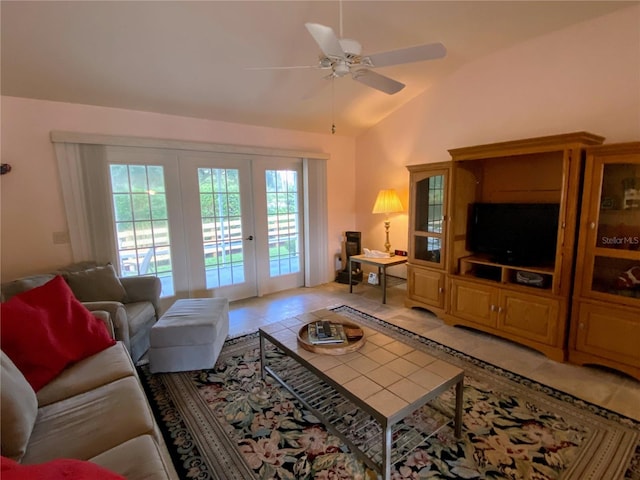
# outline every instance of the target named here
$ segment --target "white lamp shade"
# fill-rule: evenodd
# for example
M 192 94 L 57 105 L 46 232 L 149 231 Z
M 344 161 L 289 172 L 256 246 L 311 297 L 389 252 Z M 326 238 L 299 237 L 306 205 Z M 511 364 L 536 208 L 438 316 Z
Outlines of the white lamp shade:
M 403 208 L 402 204 L 395 190 L 393 189 L 386 189 L 384 190 L 380 190 L 377 196 L 372 213 L 377 214 L 382 213 L 386 214 L 391 213 L 403 212 Z

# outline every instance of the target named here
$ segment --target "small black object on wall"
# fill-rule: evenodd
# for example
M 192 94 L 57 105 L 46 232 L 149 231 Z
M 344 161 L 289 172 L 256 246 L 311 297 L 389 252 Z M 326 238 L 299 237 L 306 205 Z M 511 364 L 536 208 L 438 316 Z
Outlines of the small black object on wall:
M 2 163 L 1 165 L 0 163 L 0 175 L 3 175 L 10 172 L 12 168 L 10 164 L 6 163 Z

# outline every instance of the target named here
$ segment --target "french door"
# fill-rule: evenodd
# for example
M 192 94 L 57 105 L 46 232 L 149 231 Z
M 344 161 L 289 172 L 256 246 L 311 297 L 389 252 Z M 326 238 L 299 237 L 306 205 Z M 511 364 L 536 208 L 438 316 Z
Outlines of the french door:
M 189 284 L 188 291 L 190 296 L 218 296 L 236 299 L 256 296 L 259 292 L 256 277 L 256 267 L 253 204 L 250 170 L 250 161 L 245 158 L 238 158 L 202 153 L 180 153 L 179 158 L 183 230 L 186 244 L 186 258 Z
M 252 163 L 252 184 L 255 192 L 254 205 L 256 236 L 257 271 L 258 277 L 259 294 L 265 294 L 304 285 L 303 219 L 302 170 L 300 161 L 293 159 L 269 157 Z
M 217 296 L 235 300 L 300 286 L 304 283 L 301 174 L 301 160 L 285 158 L 253 158 L 241 155 L 142 149 L 109 148 L 106 154 L 110 187 L 110 199 L 117 256 L 121 275 L 154 274 L 162 280 L 163 296 L 168 300 L 174 297 Z

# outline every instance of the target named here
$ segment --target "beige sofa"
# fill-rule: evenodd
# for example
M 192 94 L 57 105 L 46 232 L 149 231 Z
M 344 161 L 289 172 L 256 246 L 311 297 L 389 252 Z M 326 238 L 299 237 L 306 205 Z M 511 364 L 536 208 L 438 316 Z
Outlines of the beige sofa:
M 42 285 L 53 279 L 57 275 L 62 275 L 65 279 L 76 297 L 91 311 L 105 311 L 110 314 L 116 340 L 122 341 L 134 362 L 138 361 L 149 348 L 149 335 L 152 326 L 160 316 L 159 300 L 161 291 L 161 281 L 155 276 L 117 277 L 111 266 L 99 266 L 92 262 L 83 262 L 53 272 L 34 275 L 3 283 L 0 289 L 3 302 L 17 294 Z
M 157 480 L 178 478 L 131 359 L 122 341 L 94 355 L 69 366 L 59 376 L 35 393 L 25 378 L 5 353 L 1 352 L 1 454 L 25 464 L 38 464 L 61 458 L 69 458 L 93 462 L 123 476 L 128 480 Z M 104 323 L 110 324 L 107 313 L 98 313 Z

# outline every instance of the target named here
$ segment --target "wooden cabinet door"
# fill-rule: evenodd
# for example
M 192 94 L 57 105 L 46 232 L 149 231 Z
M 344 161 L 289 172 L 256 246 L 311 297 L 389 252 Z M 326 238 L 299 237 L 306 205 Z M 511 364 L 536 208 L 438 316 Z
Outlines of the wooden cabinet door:
M 473 283 L 461 281 L 453 279 L 451 282 L 451 315 L 480 324 L 494 328 L 496 327 L 497 315 L 498 289 L 494 287 Z
M 611 145 L 597 149 L 589 155 L 585 175 L 588 182 L 585 186 L 580 244 L 579 251 L 583 259 L 577 263 L 576 274 L 579 278 L 577 290 L 582 297 L 636 307 L 640 307 L 640 297 L 633 294 L 633 287 L 625 282 L 620 285 L 620 280 L 640 266 L 640 164 L 640 142 L 631 144 Z
M 640 319 L 637 313 L 626 309 L 621 309 L 611 305 L 603 306 L 586 303 L 580 303 L 578 315 L 578 323 L 576 333 L 576 350 L 612 360 L 636 367 L 640 367 Z
M 445 277 L 444 273 L 417 267 L 413 266 L 408 266 L 408 295 L 411 299 L 422 303 L 440 308 L 444 308 L 444 287 Z
M 512 291 L 503 290 L 500 295 L 498 322 L 498 329 L 507 332 L 550 345 L 556 345 L 558 334 L 559 300 L 535 295 L 530 295 Z
M 446 257 L 447 232 L 450 161 L 441 163 L 424 165 L 411 165 L 407 167 L 410 172 L 409 246 L 409 262 L 431 268 L 444 270 L 447 264 Z

